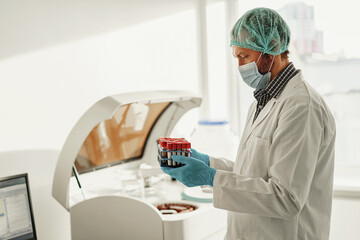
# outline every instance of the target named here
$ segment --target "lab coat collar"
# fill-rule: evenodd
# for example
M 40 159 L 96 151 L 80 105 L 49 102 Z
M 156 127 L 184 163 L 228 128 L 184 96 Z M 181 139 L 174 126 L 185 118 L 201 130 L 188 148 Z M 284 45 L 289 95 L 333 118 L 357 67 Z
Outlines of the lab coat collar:
M 285 98 L 292 93 L 293 90 L 297 84 L 301 81 L 303 81 L 303 77 L 301 71 L 301 69 L 293 78 L 289 80 L 289 81 L 282 92 L 276 98 L 272 98 L 265 106 L 264 108 L 254 122 L 252 123 L 251 118 L 250 121 L 249 120 L 247 124 L 248 124 L 245 129 L 244 135 L 245 135 L 242 142 L 246 142 L 246 141 L 249 137 L 255 128 L 264 120 L 271 110 L 275 104 Z M 255 113 L 256 108 L 256 104 L 253 104 L 252 115 L 251 113 L 252 118 Z
M 279 101 L 285 98 L 292 93 L 292 92 L 295 87 L 299 82 L 304 81 L 303 77 L 302 72 L 300 69 L 299 72 L 291 79 L 289 81 L 282 92 L 275 98 Z

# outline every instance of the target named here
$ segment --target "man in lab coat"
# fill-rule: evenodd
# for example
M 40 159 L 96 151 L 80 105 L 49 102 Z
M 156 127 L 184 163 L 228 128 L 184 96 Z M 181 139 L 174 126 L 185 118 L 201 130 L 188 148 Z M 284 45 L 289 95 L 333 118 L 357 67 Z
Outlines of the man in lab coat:
M 242 16 L 233 27 L 231 34 L 231 44 L 234 56 L 238 59 L 239 72 L 246 83 L 255 89 L 254 93 L 255 101 L 250 107 L 235 163 L 226 159 L 211 157 L 193 150 L 192 157 L 173 156 L 174 160 L 186 165 L 178 168 L 163 168 L 164 171 L 188 186 L 213 185 L 213 203 L 216 208 L 228 210 L 228 223 L 226 239 L 267 240 L 321 240 L 329 238 L 332 197 L 335 135 L 335 121 L 322 97 L 305 81 L 301 72 L 287 58 L 290 39 L 290 31 L 286 23 L 273 9 L 259 8 L 249 11 Z

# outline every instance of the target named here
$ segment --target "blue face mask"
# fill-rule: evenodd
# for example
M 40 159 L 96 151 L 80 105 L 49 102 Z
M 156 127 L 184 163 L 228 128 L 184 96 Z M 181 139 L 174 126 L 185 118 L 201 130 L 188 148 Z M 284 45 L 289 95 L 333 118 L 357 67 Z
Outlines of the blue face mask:
M 263 75 L 258 71 L 257 64 L 260 58 L 263 53 L 261 53 L 257 61 L 246 64 L 243 65 L 238 67 L 238 69 L 245 83 L 251 87 L 256 89 L 257 90 L 262 89 L 269 83 L 271 76 L 271 72 L 270 72 L 274 59 L 274 57 L 273 57 L 271 65 L 268 72 L 267 73 Z

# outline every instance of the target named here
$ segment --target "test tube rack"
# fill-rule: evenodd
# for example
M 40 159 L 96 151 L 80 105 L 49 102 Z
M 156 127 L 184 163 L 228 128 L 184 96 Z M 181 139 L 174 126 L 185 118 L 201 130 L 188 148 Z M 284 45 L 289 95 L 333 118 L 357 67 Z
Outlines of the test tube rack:
M 161 167 L 170 167 L 174 168 L 183 166 L 184 164 L 176 162 L 170 157 L 173 155 L 178 155 L 190 157 L 191 155 L 191 143 L 186 140 L 187 139 L 181 138 L 167 138 L 163 137 L 165 138 L 159 138 L 158 151 L 158 160 L 160 164 Z

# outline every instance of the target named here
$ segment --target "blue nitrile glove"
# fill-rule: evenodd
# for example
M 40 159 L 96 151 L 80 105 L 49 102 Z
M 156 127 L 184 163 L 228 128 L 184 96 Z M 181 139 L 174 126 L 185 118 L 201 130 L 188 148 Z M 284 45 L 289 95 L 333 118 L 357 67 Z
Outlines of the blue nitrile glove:
M 174 161 L 185 164 L 184 166 L 176 168 L 162 167 L 161 169 L 172 177 L 183 183 L 185 185 L 189 187 L 193 187 L 197 186 L 208 185 L 213 186 L 213 182 L 216 170 L 208 166 L 203 162 L 197 159 L 192 157 L 188 157 L 177 155 L 173 155 L 172 158 Z
M 202 161 L 203 162 L 207 165 L 210 166 L 210 163 L 209 156 L 205 154 L 203 154 L 199 152 L 192 148 L 191 147 L 192 157 Z

